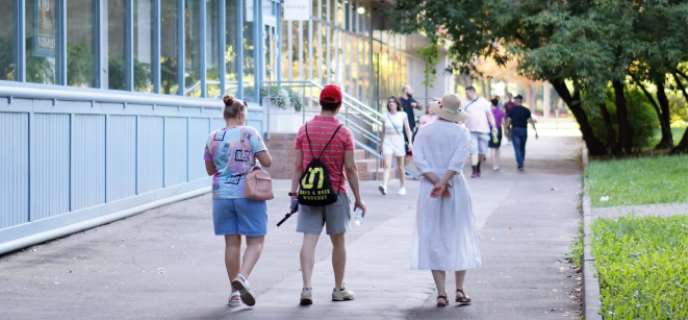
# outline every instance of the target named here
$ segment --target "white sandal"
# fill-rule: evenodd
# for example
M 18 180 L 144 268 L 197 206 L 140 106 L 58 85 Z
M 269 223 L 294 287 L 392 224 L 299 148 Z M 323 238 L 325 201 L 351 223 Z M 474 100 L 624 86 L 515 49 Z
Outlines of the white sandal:
M 242 275 L 238 274 L 236 279 L 231 282 L 233 289 L 238 290 L 242 302 L 249 306 L 254 306 L 256 302 L 255 299 L 255 294 L 249 288 L 250 284 L 248 280 Z
M 229 299 L 228 303 L 230 307 L 236 307 L 241 306 L 241 300 L 237 299 L 233 299 L 234 297 L 238 297 L 240 296 L 238 291 L 235 291 L 234 293 L 233 291 L 229 297 Z

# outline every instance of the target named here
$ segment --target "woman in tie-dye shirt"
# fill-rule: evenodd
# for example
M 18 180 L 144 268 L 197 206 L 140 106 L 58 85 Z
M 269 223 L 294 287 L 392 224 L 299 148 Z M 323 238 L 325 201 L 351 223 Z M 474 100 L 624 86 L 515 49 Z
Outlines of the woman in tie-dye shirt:
M 233 289 L 228 302 L 232 306 L 240 306 L 240 300 L 252 307 L 255 303 L 255 296 L 249 287 L 248 277 L 261 254 L 267 229 L 267 208 L 266 201 L 245 198 L 245 176 L 258 160 L 263 167 L 269 167 L 272 163 L 272 159 L 256 128 L 244 126 L 247 115 L 247 106 L 243 101 L 233 98 L 230 94 L 223 97 L 225 105 L 223 115 L 226 122 L 226 127 L 211 133 L 207 140 L 204 157 L 207 171 L 213 178 L 213 216 L 215 235 L 224 235 L 226 244 L 225 260 L 228 274 Z M 241 235 L 246 237 L 247 247 L 241 265 Z

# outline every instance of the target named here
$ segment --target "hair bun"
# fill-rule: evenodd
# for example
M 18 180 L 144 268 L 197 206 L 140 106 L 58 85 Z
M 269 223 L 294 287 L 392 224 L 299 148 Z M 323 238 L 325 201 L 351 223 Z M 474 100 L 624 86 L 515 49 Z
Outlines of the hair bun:
M 234 101 L 234 97 L 231 95 L 228 94 L 223 97 L 223 101 L 226 106 L 228 106 L 232 105 Z

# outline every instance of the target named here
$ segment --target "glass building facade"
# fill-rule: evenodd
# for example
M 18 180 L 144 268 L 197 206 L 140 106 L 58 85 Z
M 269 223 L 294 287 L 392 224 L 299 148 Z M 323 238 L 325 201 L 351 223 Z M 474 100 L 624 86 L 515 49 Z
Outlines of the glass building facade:
M 387 24 L 371 1 L 329 0 L 304 0 L 310 7 L 310 16 L 300 21 L 282 20 L 282 4 L 276 0 L 7 0 L 0 2 L 0 80 L 36 84 L 110 90 L 121 93 L 131 92 L 200 98 L 218 99 L 225 93 L 231 93 L 251 102 L 260 103 L 260 93 L 254 89 L 264 81 L 312 81 L 320 85 L 336 82 L 347 93 L 372 106 L 391 95 L 399 95 L 402 85 L 410 83 L 420 90 L 425 62 L 414 53 L 418 46 L 410 45 L 411 37 L 390 34 L 385 28 Z
M 256 61 L 263 62 L 261 54 L 276 55 L 276 46 L 256 46 L 255 38 L 264 37 L 276 43 L 280 6 L 279 1 L 265 0 L 5 0 L 0 2 L 0 81 L 6 81 L 130 92 L 217 99 L 227 92 L 244 96 L 244 91 L 251 93 L 260 80 L 276 77 L 275 66 L 257 66 Z M 275 57 L 264 62 L 275 62 Z

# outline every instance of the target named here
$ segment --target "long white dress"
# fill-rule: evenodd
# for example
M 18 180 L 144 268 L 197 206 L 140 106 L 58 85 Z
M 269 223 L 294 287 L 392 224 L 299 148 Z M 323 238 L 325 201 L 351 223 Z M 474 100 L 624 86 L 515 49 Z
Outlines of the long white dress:
M 481 267 L 481 260 L 475 218 L 473 212 L 470 191 L 462 171 L 469 149 L 469 131 L 460 124 L 439 120 L 419 128 L 413 146 L 413 160 L 420 173 L 433 172 L 441 179 L 449 169 L 460 173 L 449 181 L 451 198 L 435 198 L 429 197 L 434 186 L 429 180 L 423 178 L 419 190 L 412 246 L 411 269 L 428 270 L 458 271 Z

